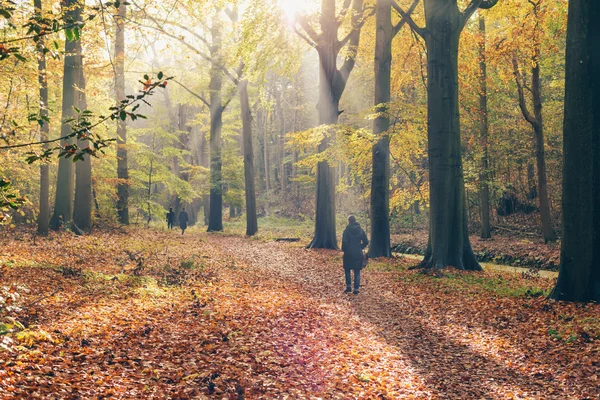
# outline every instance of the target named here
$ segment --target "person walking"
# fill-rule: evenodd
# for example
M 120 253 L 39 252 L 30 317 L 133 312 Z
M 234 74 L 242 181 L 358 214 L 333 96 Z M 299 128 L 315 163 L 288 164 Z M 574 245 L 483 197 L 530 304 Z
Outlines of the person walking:
M 182 208 L 182 210 L 179 215 L 179 222 L 180 228 L 182 231 L 182 236 L 187 228 L 187 226 L 189 219 L 189 217 L 186 211 L 185 212 L 185 208 Z
M 359 294 L 360 282 L 360 272 L 363 267 L 363 251 L 369 243 L 366 233 L 361 227 L 354 216 L 348 216 L 348 226 L 344 229 L 342 240 L 343 264 L 345 275 L 346 288 L 344 293 L 350 293 L 351 291 L 356 295 Z M 353 271 L 354 277 L 354 290 L 352 291 L 352 280 L 351 271 Z
M 175 213 L 173 210 L 173 208 L 170 208 L 168 213 L 166 215 L 168 226 L 168 230 L 172 229 L 175 221 Z

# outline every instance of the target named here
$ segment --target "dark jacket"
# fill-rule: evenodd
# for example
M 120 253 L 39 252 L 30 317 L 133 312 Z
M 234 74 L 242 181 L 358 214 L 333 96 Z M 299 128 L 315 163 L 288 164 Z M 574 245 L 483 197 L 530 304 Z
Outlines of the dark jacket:
M 175 213 L 174 211 L 170 211 L 166 214 L 167 220 L 167 222 L 173 224 L 175 221 Z
M 182 229 L 186 229 L 189 219 L 188 215 L 186 211 L 181 211 L 179 215 L 179 220 L 180 228 Z
M 344 252 L 343 259 L 343 265 L 345 269 L 352 269 L 356 270 L 362 269 L 362 250 L 367 246 L 369 242 L 366 234 L 357 222 L 348 225 L 343 233 L 342 244 L 342 251 Z

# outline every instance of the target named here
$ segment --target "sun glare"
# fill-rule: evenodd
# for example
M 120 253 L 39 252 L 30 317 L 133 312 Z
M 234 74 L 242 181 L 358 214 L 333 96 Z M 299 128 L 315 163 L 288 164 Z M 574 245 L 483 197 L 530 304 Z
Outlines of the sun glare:
M 318 11 L 318 3 L 313 0 L 278 0 L 279 5 L 287 17 L 290 21 L 294 20 L 298 15 L 309 14 Z

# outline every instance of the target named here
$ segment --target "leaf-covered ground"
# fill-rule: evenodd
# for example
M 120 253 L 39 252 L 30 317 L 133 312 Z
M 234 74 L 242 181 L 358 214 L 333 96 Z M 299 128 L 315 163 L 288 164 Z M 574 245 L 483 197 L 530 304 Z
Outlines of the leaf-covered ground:
M 578 306 L 547 301 L 543 296 L 552 285 L 552 280 L 506 273 L 464 273 L 448 270 L 441 278 L 407 270 L 414 260 L 373 261 L 365 274 L 360 296 L 343 294 L 341 259 L 339 252 L 306 250 L 299 245 L 257 241 L 238 237 L 191 232 L 182 237 L 174 232 L 132 230 L 128 232 L 99 233 L 82 238 L 63 233 L 34 241 L 28 234 L 2 240 L 0 250 L 1 324 L 0 375 L 0 398 L 264 398 L 491 399 L 596 399 L 600 397 L 600 311 L 597 305 Z
M 492 239 L 481 239 L 478 233 L 469 237 L 477 259 L 481 262 L 489 262 L 520 267 L 553 270 L 558 270 L 560 263 L 560 242 L 545 244 L 541 236 L 531 235 L 524 235 L 512 232 L 495 231 Z M 394 249 L 399 252 L 413 254 L 424 254 L 427 245 L 428 235 L 427 230 L 417 230 L 393 235 L 392 240 Z

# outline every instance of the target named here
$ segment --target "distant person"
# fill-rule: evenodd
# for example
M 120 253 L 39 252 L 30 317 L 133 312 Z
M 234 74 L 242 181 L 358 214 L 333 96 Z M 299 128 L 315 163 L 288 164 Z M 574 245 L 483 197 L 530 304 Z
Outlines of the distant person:
M 182 231 L 182 236 L 187 228 L 189 217 L 186 211 L 185 212 L 185 208 L 182 208 L 182 210 L 179 215 L 179 225 Z
M 166 215 L 168 225 L 168 229 L 172 229 L 174 225 L 175 219 L 175 213 L 173 210 L 173 208 L 170 208 L 168 213 Z
M 351 270 L 354 271 L 354 287 L 353 294 L 359 294 L 360 282 L 360 272 L 363 267 L 363 250 L 369 243 L 366 233 L 361 227 L 354 216 L 348 216 L 348 224 L 343 233 L 342 243 L 343 259 L 343 263 L 345 275 L 346 288 L 344 293 L 350 293 L 352 290 Z

